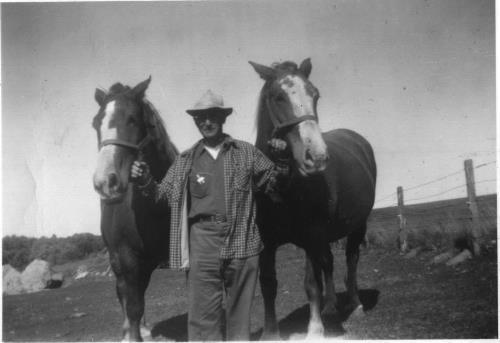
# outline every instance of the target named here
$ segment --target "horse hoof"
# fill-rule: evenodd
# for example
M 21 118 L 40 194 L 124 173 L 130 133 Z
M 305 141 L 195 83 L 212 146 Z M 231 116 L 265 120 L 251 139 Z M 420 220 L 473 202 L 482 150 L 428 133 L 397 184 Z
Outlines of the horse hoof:
M 322 340 L 325 338 L 323 333 L 308 333 L 305 338 L 305 340 L 309 340 L 313 341 Z
M 279 332 L 263 332 L 260 338 L 260 341 L 280 341 L 281 339 Z
M 307 335 L 305 339 L 308 340 L 319 340 L 324 338 L 324 328 L 322 324 L 315 324 L 313 325 L 309 325 Z
M 141 326 L 140 329 L 140 333 L 143 338 L 145 337 L 150 338 L 151 336 L 151 332 L 147 327 L 143 326 Z

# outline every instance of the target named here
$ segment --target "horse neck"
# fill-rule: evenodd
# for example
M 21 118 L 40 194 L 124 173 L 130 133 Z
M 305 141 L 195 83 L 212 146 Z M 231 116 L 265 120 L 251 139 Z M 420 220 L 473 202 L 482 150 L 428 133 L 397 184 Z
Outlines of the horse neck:
M 269 149 L 268 142 L 272 137 L 274 126 L 271 120 L 269 110 L 266 102 L 265 89 L 264 87 L 261 93 L 260 102 L 258 107 L 257 120 L 257 134 L 255 146 L 265 154 L 265 155 L 269 155 Z
M 172 151 L 160 151 L 157 142 L 153 142 L 145 151 L 143 155 L 143 160 L 147 163 L 150 168 L 151 173 L 153 177 L 156 181 L 160 181 L 164 176 L 172 164 L 175 157 L 173 155 Z M 155 138 L 154 140 L 159 139 Z
M 151 103 L 147 101 L 144 104 L 144 110 L 146 113 L 147 120 L 152 127 L 147 129 L 149 134 L 152 138 L 152 142 L 147 147 L 143 155 L 144 161 L 147 162 L 150 167 L 151 173 L 156 181 L 160 181 L 164 176 L 172 164 L 178 152 L 174 144 L 171 142 L 167 132 L 161 119 Z

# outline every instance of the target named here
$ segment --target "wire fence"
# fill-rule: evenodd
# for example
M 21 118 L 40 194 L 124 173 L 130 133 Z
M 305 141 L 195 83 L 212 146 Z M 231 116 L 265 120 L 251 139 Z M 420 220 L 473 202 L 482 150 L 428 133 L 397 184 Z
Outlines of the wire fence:
M 437 192 L 423 196 L 415 196 L 404 199 L 404 203 L 417 202 L 409 205 L 403 203 L 402 189 L 399 207 L 397 201 L 388 207 L 374 209 L 368 221 L 369 230 L 367 236 L 369 242 L 377 244 L 397 244 L 402 226 L 406 231 L 409 244 L 416 246 L 434 246 L 449 245 L 453 238 L 461 237 L 475 227 L 483 236 L 490 234 L 496 238 L 497 216 L 497 202 L 496 193 L 474 197 L 473 201 L 477 207 L 477 212 L 474 218 L 478 221 L 473 221 L 473 213 L 470 207 L 469 200 L 466 196 L 449 200 L 427 201 L 462 188 L 467 190 L 467 183 L 460 183 Z M 460 174 L 465 174 L 463 169 L 404 189 L 405 195 L 424 188 L 430 185 L 448 181 L 448 179 Z M 495 178 L 487 178 L 477 181 L 470 181 L 469 187 L 473 187 L 475 192 L 475 185 L 497 182 Z M 377 199 L 376 204 L 391 197 L 398 198 L 398 191 Z M 473 169 L 475 170 L 496 164 L 496 160 L 477 165 Z
M 411 187 L 404 188 L 405 193 L 416 190 L 421 189 L 427 186 L 441 182 L 452 177 L 456 175 L 463 174 L 465 170 L 461 169 L 454 172 L 437 178 Z M 434 198 L 461 188 L 465 189 L 467 183 L 463 183 L 456 186 L 451 187 L 436 193 L 420 197 L 416 197 L 405 200 L 407 203 L 412 202 L 426 200 Z M 387 195 L 381 197 L 375 200 L 375 205 L 379 204 L 383 201 L 392 198 L 396 199 L 397 195 L 397 192 L 394 192 Z M 485 162 L 474 167 L 474 169 L 479 169 L 496 163 L 496 161 Z M 484 180 L 476 181 L 475 184 L 479 184 L 495 182 L 498 180 L 494 179 L 486 179 Z M 395 202 L 388 206 L 396 206 L 398 202 Z

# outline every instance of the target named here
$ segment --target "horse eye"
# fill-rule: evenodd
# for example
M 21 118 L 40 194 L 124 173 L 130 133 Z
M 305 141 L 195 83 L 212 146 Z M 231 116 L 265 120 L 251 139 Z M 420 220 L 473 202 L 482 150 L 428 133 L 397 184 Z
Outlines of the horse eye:
M 135 125 L 136 123 L 136 119 L 133 117 L 129 117 L 127 123 L 130 125 Z
M 281 94 L 278 94 L 275 98 L 276 101 L 280 102 L 285 101 L 285 97 Z

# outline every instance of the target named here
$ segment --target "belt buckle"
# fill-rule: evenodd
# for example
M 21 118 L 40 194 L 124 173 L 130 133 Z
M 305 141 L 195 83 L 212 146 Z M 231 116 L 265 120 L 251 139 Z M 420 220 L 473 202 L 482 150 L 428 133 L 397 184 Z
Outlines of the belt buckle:
M 215 215 L 213 216 L 214 222 L 215 222 L 219 224 L 225 222 L 225 216 L 223 215 Z

